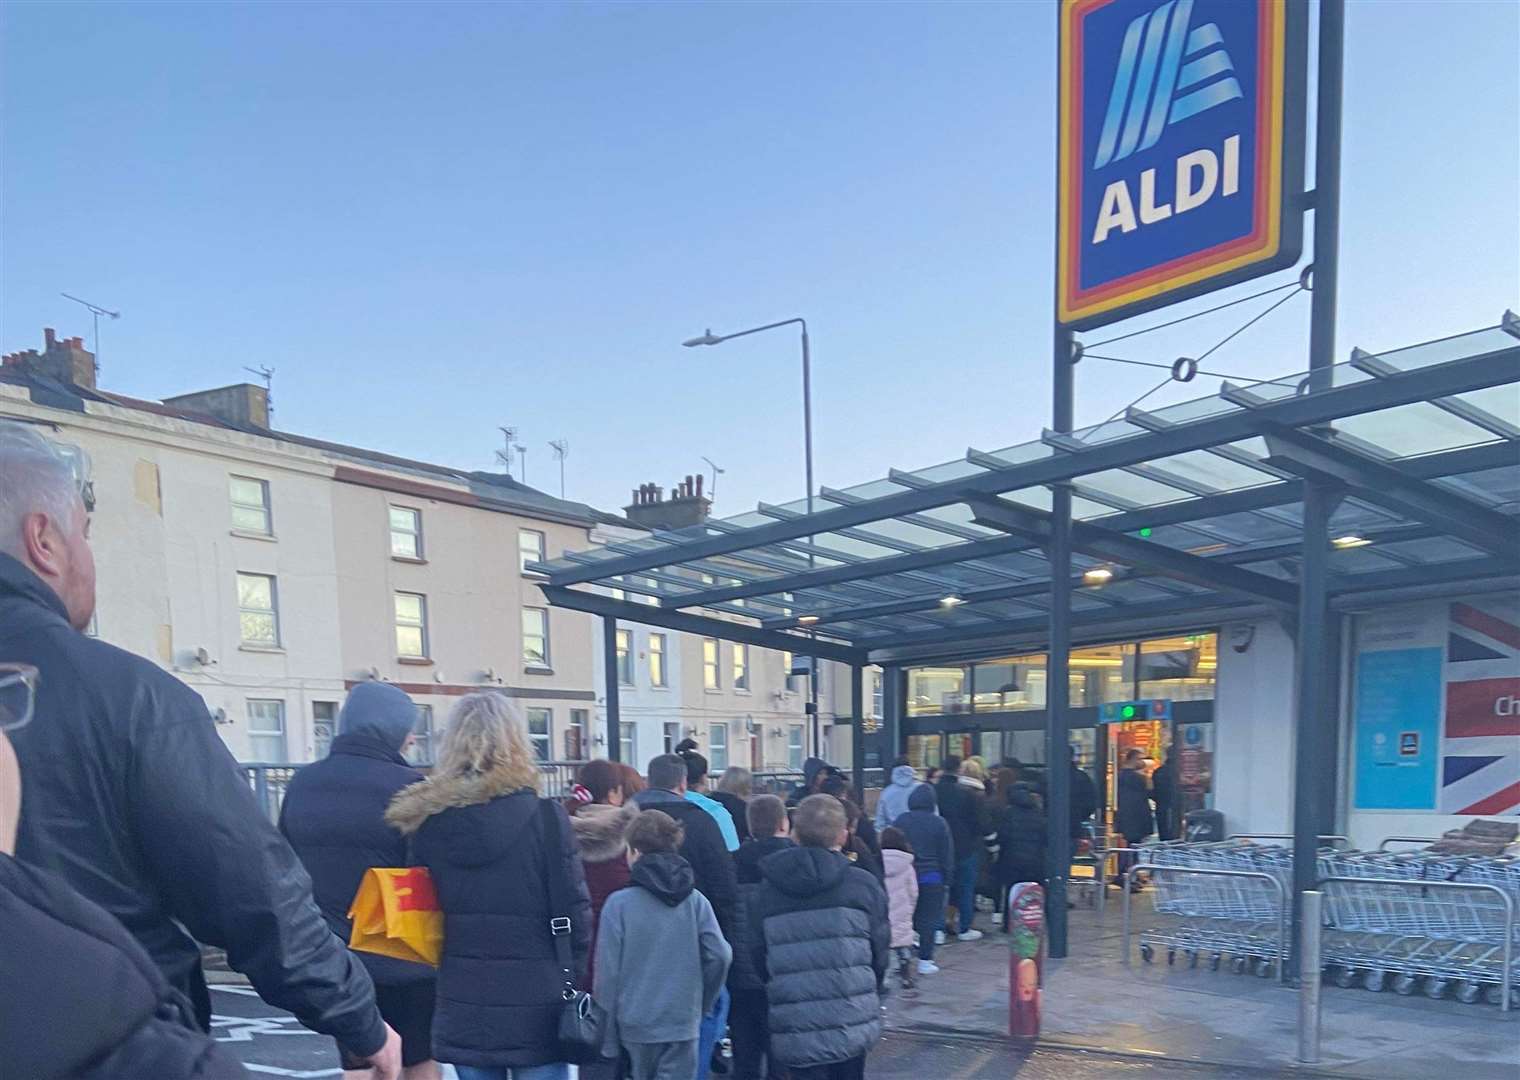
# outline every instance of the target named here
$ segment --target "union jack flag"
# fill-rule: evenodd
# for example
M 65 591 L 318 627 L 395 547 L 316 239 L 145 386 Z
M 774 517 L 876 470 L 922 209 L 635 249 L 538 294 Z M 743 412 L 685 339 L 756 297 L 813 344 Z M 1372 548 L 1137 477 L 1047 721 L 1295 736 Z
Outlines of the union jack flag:
M 1520 618 L 1520 606 L 1513 601 L 1488 601 L 1450 604 L 1446 660 L 1446 696 L 1441 808 L 1444 813 L 1488 816 L 1520 813 Z

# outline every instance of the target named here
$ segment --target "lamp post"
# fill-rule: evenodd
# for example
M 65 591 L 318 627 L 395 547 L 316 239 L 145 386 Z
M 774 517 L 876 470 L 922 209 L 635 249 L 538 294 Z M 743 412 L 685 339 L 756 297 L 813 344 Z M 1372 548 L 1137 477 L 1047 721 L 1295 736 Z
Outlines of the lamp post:
M 799 326 L 801 334 L 806 502 L 807 514 L 811 516 L 814 509 L 814 484 L 813 469 L 809 338 L 805 319 L 797 317 L 728 334 L 716 335 L 708 328 L 703 335 L 683 341 L 684 347 L 714 346 L 733 339 L 792 325 Z M 810 660 L 810 704 L 812 715 L 813 743 L 815 755 L 820 751 L 820 724 L 818 706 L 818 658 L 813 656 Z M 815 564 L 811 552 L 808 559 L 810 568 Z M 810 534 L 809 545 L 813 542 Z

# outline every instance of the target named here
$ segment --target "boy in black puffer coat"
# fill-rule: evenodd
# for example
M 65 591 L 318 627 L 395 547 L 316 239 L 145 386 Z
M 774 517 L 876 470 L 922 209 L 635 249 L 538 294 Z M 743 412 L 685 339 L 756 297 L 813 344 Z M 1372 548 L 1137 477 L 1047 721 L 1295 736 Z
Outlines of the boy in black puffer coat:
M 799 847 L 774 853 L 759 862 L 763 881 L 749 904 L 750 943 L 756 967 L 765 981 L 769 1008 L 770 1051 L 795 1080 L 856 1080 L 865 1076 L 865 1056 L 881 1036 L 882 1022 L 878 990 L 890 963 L 890 928 L 884 889 L 868 871 L 852 866 L 839 851 L 849 835 L 843 805 L 830 795 L 805 797 L 798 807 L 792 830 Z

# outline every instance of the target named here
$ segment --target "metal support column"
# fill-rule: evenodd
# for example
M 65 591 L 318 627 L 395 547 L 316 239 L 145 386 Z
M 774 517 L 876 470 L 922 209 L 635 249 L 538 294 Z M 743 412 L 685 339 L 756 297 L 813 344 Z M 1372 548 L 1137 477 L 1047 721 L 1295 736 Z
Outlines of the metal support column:
M 851 770 L 852 779 L 859 805 L 864 806 L 865 740 L 863 729 L 863 667 L 857 663 L 850 667 L 851 677 L 851 729 L 852 733 Z
M 1071 484 L 1064 482 L 1052 485 L 1051 528 L 1048 555 L 1052 584 L 1050 597 L 1049 642 L 1047 665 L 1047 718 L 1045 748 L 1047 787 L 1047 883 L 1046 911 L 1049 957 L 1062 959 L 1068 953 L 1066 883 L 1071 864 L 1069 738 L 1069 677 L 1071 578 Z M 1054 335 L 1053 402 L 1053 430 L 1066 433 L 1073 429 L 1074 376 L 1071 331 L 1057 327 Z
M 603 616 L 604 669 L 607 759 L 614 762 L 621 761 L 621 731 L 619 690 L 620 686 L 617 651 L 617 622 L 615 617 Z
M 1300 570 L 1300 598 L 1296 646 L 1297 654 L 1293 840 L 1294 904 L 1297 913 L 1302 892 L 1313 889 L 1317 879 L 1318 836 L 1330 832 L 1334 820 L 1322 820 L 1324 778 L 1330 774 L 1329 763 L 1338 746 L 1333 658 L 1336 648 L 1330 638 L 1332 626 L 1327 584 L 1330 549 L 1329 522 L 1340 492 L 1319 481 L 1304 482 L 1303 543 Z M 1295 942 L 1299 926 L 1295 918 Z
M 1338 242 L 1340 207 L 1340 189 L 1344 0 L 1321 0 L 1319 19 L 1313 244 L 1313 265 L 1310 344 L 1310 368 L 1317 376 L 1310 381 L 1312 390 L 1329 388 L 1329 368 L 1334 364 L 1338 270 Z
M 1332 620 L 1327 593 L 1330 517 L 1340 497 L 1340 490 L 1319 480 L 1304 481 L 1302 555 L 1297 633 L 1293 867 L 1294 955 L 1298 956 L 1302 937 L 1301 896 L 1316 885 L 1318 835 L 1333 832 L 1334 819 L 1322 813 L 1327 803 L 1325 785 L 1336 774 L 1331 764 L 1339 749 L 1335 660 L 1339 654 L 1338 627 Z M 1335 348 L 1340 190 L 1344 0 L 1322 0 L 1319 11 L 1315 161 L 1313 283 L 1309 350 L 1311 392 L 1330 389 Z
M 885 667 L 883 671 L 883 700 L 880 741 L 883 767 L 888 776 L 898 756 L 906 753 L 906 746 L 902 735 L 906 696 L 906 670 L 899 667 Z

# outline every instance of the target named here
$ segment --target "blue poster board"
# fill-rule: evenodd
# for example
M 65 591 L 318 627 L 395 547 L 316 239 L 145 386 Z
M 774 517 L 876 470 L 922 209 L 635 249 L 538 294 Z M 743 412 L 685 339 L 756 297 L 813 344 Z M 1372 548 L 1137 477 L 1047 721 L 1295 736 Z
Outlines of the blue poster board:
M 1441 647 L 1364 652 L 1358 655 L 1355 706 L 1355 804 L 1358 809 L 1434 810 L 1436 800 L 1442 682 L 1442 651 Z

